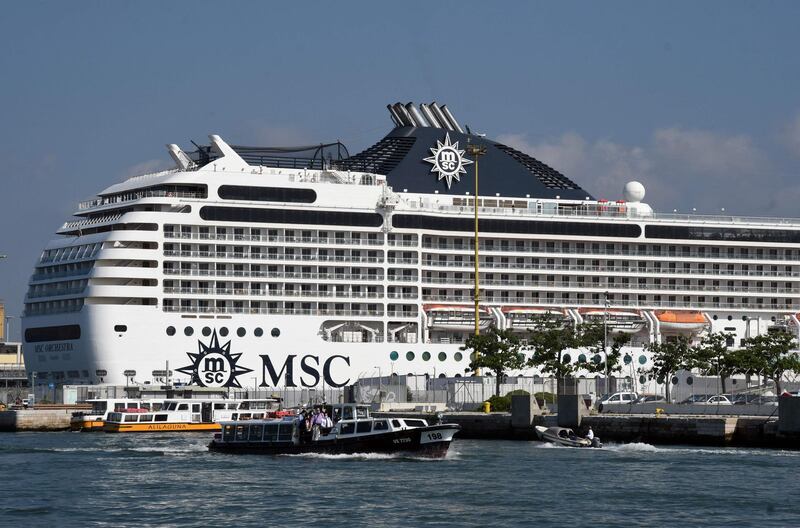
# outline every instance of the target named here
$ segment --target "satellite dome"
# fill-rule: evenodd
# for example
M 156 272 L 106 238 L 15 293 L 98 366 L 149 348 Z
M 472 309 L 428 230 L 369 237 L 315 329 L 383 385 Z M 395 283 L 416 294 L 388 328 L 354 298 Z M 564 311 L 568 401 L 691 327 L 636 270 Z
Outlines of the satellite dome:
M 640 202 L 644 198 L 645 194 L 645 188 L 640 182 L 632 181 L 625 184 L 623 192 L 624 199 L 628 202 Z

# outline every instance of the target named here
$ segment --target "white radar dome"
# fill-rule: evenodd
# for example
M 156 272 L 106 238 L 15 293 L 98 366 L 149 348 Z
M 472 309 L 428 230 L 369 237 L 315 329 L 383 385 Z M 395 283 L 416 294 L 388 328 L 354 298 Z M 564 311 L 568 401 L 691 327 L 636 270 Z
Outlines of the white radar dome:
M 623 191 L 623 195 L 624 199 L 628 202 L 641 202 L 645 195 L 645 188 L 640 182 L 632 181 L 625 184 Z

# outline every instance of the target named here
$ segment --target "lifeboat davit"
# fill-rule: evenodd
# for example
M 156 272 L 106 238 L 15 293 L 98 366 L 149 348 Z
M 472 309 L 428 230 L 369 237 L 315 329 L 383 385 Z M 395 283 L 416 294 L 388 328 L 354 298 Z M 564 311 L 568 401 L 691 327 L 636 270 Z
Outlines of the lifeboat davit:
M 475 324 L 475 310 L 474 306 L 464 305 L 424 305 L 423 308 L 428 318 L 428 328 L 435 330 L 468 331 L 474 330 Z M 495 320 L 486 308 L 480 308 L 479 323 L 480 329 L 487 329 Z
M 514 330 L 527 330 L 534 329 L 541 326 L 543 320 L 549 318 L 558 323 L 563 323 L 567 321 L 568 317 L 564 309 L 556 309 L 549 307 L 502 307 L 501 310 L 507 321 L 507 328 Z
M 696 332 L 701 330 L 709 323 L 702 312 L 694 311 L 656 311 L 655 315 L 659 322 L 661 329 L 667 331 Z
M 635 334 L 642 330 L 646 325 L 646 321 L 643 315 L 637 310 L 608 309 L 608 310 L 592 308 L 578 310 L 584 321 L 591 323 L 607 324 L 609 330 L 613 332 L 628 334 Z

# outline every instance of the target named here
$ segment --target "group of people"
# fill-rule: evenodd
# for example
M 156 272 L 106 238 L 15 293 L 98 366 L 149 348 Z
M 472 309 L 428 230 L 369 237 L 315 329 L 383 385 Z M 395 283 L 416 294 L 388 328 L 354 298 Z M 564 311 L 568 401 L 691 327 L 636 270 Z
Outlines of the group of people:
M 297 417 L 298 427 L 301 442 L 314 441 L 318 439 L 321 434 L 327 434 L 334 425 L 333 421 L 324 408 L 316 407 L 311 410 L 305 409 L 300 412 Z

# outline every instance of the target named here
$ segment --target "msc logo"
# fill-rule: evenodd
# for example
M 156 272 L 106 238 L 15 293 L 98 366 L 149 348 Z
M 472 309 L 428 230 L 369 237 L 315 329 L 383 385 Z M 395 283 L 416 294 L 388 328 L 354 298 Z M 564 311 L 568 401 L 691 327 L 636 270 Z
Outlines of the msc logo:
M 192 361 L 191 365 L 177 369 L 178 371 L 192 376 L 192 384 L 208 387 L 242 387 L 236 378 L 241 375 L 253 370 L 236 365 L 242 354 L 230 354 L 230 341 L 220 347 L 216 331 L 211 336 L 211 343 L 207 345 L 198 340 L 199 353 L 186 353 Z
M 467 172 L 464 167 L 474 162 L 464 157 L 465 151 L 458 148 L 458 142 L 450 143 L 449 133 L 446 133 L 444 144 L 437 139 L 437 147 L 430 149 L 432 156 L 423 159 L 433 165 L 430 172 L 438 172 L 438 180 L 445 179 L 448 189 L 451 187 L 453 180 L 460 181 L 460 174 Z

